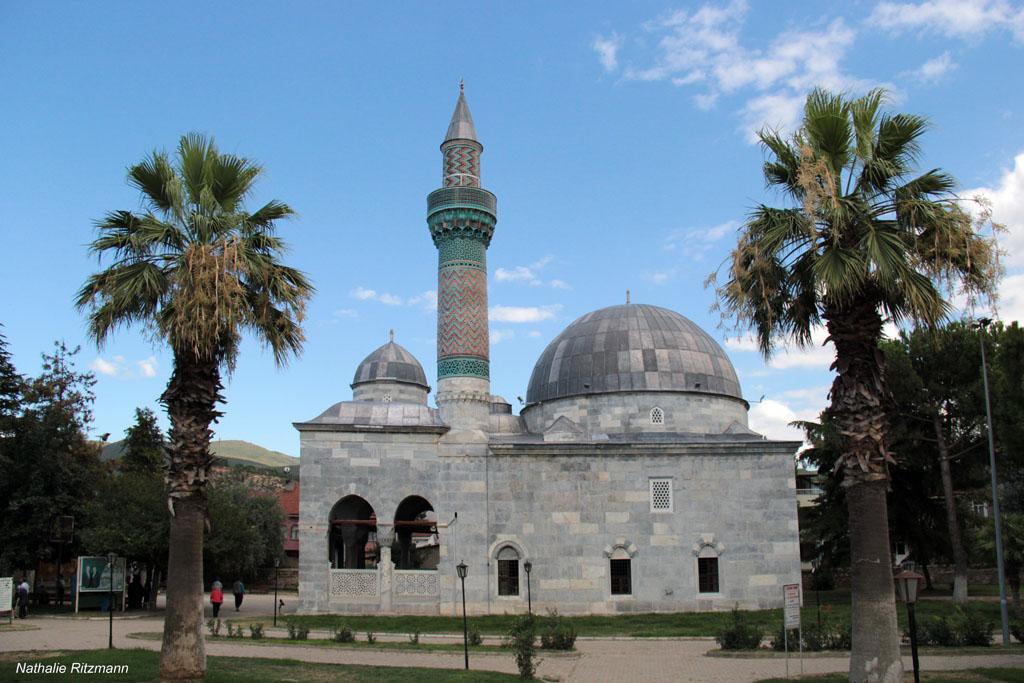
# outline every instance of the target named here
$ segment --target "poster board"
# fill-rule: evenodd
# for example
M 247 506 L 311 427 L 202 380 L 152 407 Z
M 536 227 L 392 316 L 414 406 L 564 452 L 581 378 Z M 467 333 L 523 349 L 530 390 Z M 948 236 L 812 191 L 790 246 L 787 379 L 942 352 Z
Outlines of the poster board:
M 786 584 L 783 586 L 784 592 L 784 627 L 787 629 L 796 629 L 800 627 L 800 609 L 801 605 L 800 592 L 800 584 Z
M 0 614 L 8 610 L 11 614 L 12 619 L 14 609 L 13 605 L 14 589 L 13 577 L 0 577 Z
M 75 612 L 79 610 L 80 601 L 82 597 L 97 596 L 90 606 L 95 606 L 95 601 L 98 597 L 111 592 L 111 566 L 106 556 L 80 556 L 78 560 L 75 581 Z M 126 558 L 116 558 L 113 567 L 113 593 L 123 605 L 123 595 L 125 587 Z

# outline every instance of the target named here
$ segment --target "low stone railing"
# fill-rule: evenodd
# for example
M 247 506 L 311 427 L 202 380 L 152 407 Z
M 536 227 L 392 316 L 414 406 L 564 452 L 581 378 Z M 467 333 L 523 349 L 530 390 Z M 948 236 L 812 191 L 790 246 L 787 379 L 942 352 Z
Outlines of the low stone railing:
M 412 598 L 437 598 L 439 594 L 439 578 L 436 570 L 393 570 L 392 593 L 395 599 Z
M 379 569 L 330 569 L 330 600 L 377 599 L 380 593 Z

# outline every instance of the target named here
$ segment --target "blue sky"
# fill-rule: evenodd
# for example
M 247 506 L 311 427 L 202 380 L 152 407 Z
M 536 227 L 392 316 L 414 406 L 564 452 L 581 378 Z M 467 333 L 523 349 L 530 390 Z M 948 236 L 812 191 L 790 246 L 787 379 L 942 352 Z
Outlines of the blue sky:
M 745 214 L 758 202 L 780 200 L 764 189 L 753 131 L 764 125 L 792 127 L 806 91 L 816 84 L 857 93 L 881 84 L 892 91 L 892 108 L 930 116 L 922 166 L 941 166 L 960 178 L 965 194 L 985 193 L 993 202 L 996 219 L 1008 224 L 1001 318 L 1024 318 L 1024 7 L 997 0 L 841 3 L 712 2 L 550 3 L 246 3 L 244 10 L 225 3 L 4 3 L 0 9 L 0 81 L 4 93 L 0 133 L 0 235 L 5 256 L 0 274 L 0 319 L 19 370 L 32 375 L 55 338 L 83 347 L 80 359 L 98 374 L 95 433 L 123 434 L 136 406 L 154 406 L 170 372 L 170 354 L 136 330 L 119 333 L 101 350 L 89 343 L 71 298 L 98 263 L 86 253 L 93 222 L 108 210 L 139 208 L 139 197 L 125 182 L 125 168 L 155 148 L 172 148 L 184 131 L 213 134 L 222 150 L 251 157 L 266 167 L 252 204 L 274 197 L 290 203 L 300 215 L 282 227 L 291 263 L 307 272 L 319 290 L 309 309 L 306 352 L 283 370 L 251 339 L 227 388 L 228 406 L 216 433 L 297 455 L 299 438 L 291 425 L 350 397 L 351 377 L 360 359 L 386 340 L 389 327 L 434 378 L 436 257 L 425 223 L 425 195 L 440 185 L 440 145 L 462 79 L 484 150 L 482 183 L 499 197 L 499 224 L 489 252 L 493 390 L 515 404 L 543 347 L 569 322 L 590 310 L 632 299 L 675 309 L 706 327 L 728 347 L 750 401 L 752 426 L 772 436 L 794 436 L 784 423 L 818 413 L 827 393 L 829 349 L 786 350 L 766 364 L 743 338 L 721 328 L 704 280 L 726 257 Z

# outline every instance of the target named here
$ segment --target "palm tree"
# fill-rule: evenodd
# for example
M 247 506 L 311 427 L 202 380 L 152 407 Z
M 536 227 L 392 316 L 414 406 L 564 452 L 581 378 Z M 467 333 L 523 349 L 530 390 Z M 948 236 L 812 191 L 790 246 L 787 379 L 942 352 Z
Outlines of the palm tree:
M 233 370 L 242 333 L 252 332 L 271 349 L 279 366 L 300 351 L 304 338 L 301 325 L 305 303 L 314 290 L 304 274 L 279 262 L 286 245 L 276 234 L 276 222 L 294 214 L 287 205 L 275 200 L 248 214 L 243 205 L 262 169 L 248 159 L 219 153 L 212 139 L 194 133 L 181 137 L 174 164 L 165 152 L 154 152 L 128 170 L 128 182 L 142 193 L 145 212 L 113 211 L 97 222 L 98 234 L 90 251 L 111 261 L 104 270 L 90 276 L 78 294 L 77 307 L 88 311 L 90 335 L 101 345 L 117 327 L 138 324 L 171 347 L 174 363 L 171 379 L 161 397 L 170 418 L 168 488 L 171 517 L 167 604 L 160 667 L 164 679 L 200 678 L 204 673 L 202 551 L 207 509 L 205 488 L 212 459 L 209 444 L 222 396 L 221 372 Z
M 886 446 L 884 359 L 879 347 L 884 321 L 935 324 L 950 308 L 946 298 L 958 287 L 972 296 L 991 293 L 998 271 L 994 240 L 978 236 L 973 218 L 959 207 L 954 178 L 937 169 L 915 175 L 920 138 L 928 124 L 920 116 L 882 113 L 885 91 L 876 90 L 854 100 L 819 89 L 807 96 L 802 125 L 790 140 L 766 129 L 758 135 L 767 155 L 763 170 L 768 186 L 779 189 L 790 201 L 788 208 L 756 207 L 747 220 L 729 262 L 728 281 L 718 288 L 725 314 L 754 329 L 762 353 L 767 357 L 781 338 L 809 345 L 813 329 L 824 323 L 836 353 L 828 413 L 845 445 L 836 467 L 846 492 L 850 537 L 853 644 L 850 681 L 899 681 L 901 676 L 886 505 L 888 468 L 894 462 Z

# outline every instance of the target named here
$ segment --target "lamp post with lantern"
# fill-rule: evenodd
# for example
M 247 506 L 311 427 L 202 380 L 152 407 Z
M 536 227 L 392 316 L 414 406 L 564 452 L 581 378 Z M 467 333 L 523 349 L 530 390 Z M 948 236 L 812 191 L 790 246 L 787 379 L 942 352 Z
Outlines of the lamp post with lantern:
M 528 612 L 532 617 L 532 599 L 531 582 L 530 580 L 532 568 L 532 561 L 526 560 L 523 565 L 526 573 L 527 578 L 528 598 Z
M 275 558 L 274 562 L 275 570 L 274 612 L 273 624 L 276 628 L 277 622 L 277 618 L 279 610 L 278 605 L 278 594 L 279 576 L 280 558 Z
M 456 567 L 458 576 L 461 580 L 462 592 L 463 621 L 464 623 L 464 645 L 465 669 L 469 670 L 468 643 L 468 624 L 466 612 L 465 585 L 465 580 L 468 573 L 468 567 L 465 562 L 461 562 Z
M 109 585 L 108 608 L 108 649 L 113 649 L 113 639 L 112 632 L 114 601 L 114 569 L 117 558 L 116 554 L 112 553 L 107 555 L 108 563 L 108 567 L 110 574 Z
M 915 683 L 920 683 L 919 662 L 918 656 L 915 611 L 915 605 L 917 598 L 919 585 L 924 576 L 910 569 L 906 569 L 895 576 L 895 580 L 900 599 L 906 604 L 908 616 L 908 628 L 910 636 L 914 678 Z

